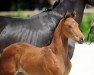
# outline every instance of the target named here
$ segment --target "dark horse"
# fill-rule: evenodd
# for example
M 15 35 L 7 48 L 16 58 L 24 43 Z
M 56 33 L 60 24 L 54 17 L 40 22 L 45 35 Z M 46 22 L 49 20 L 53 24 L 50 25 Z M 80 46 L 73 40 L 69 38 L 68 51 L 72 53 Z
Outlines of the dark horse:
M 39 14 L 34 16 L 31 18 L 23 19 L 25 18 L 14 18 L 1 16 L 0 19 L 0 51 L 2 51 L 2 49 L 11 44 L 17 42 L 24 42 L 32 44 L 40 47 L 45 46 L 49 44 L 50 44 L 51 38 L 52 40 L 53 33 L 55 29 L 57 24 L 59 21 L 63 16 L 67 10 L 71 12 L 72 12 L 74 7 L 76 3 L 76 1 L 72 0 L 72 1 L 65 0 L 59 3 L 55 3 L 55 5 L 54 5 L 53 8 L 46 10 L 43 12 Z M 55 6 L 57 6 L 55 7 L 54 7 Z
M 63 0 L 63 1 L 61 0 L 60 3 L 57 4 L 55 8 L 51 9 L 50 11 L 48 10 L 41 13 L 32 17 L 32 18 L 25 19 L 21 18 L 14 18 L 1 16 L 0 19 L 0 50 L 2 53 L 2 49 L 11 44 L 17 42 L 24 42 L 32 44 L 40 47 L 45 46 L 49 44 L 50 44 L 51 41 L 53 36 L 53 33 L 55 29 L 57 24 L 61 18 L 67 10 L 71 12 L 73 11 L 73 8 L 76 12 L 76 14 L 77 16 L 75 20 L 80 24 L 82 19 L 83 13 L 85 6 L 87 3 L 91 5 L 94 5 L 94 1 L 92 0 Z M 74 45 L 72 44 L 68 46 L 72 48 L 70 49 L 69 47 L 70 51 L 69 49 L 69 55 L 71 59 L 73 53 L 74 47 Z

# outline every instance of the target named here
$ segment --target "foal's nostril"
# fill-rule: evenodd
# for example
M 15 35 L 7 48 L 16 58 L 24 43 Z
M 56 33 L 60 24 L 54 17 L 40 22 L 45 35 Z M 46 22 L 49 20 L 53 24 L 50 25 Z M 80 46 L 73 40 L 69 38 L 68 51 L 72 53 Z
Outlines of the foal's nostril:
M 84 42 L 84 38 L 82 36 L 80 39 L 80 43 L 83 43 Z
M 83 41 L 84 40 L 81 36 L 80 40 Z

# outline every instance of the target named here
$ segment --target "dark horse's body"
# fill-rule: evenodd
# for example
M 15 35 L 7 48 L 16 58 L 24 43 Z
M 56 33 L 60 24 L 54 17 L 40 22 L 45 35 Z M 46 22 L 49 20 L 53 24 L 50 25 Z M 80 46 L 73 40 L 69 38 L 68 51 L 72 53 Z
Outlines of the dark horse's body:
M 57 24 L 61 18 L 67 10 L 71 12 L 73 11 L 73 8 L 75 10 L 77 14 L 76 14 L 77 16 L 76 21 L 80 24 L 81 22 L 84 9 L 86 3 L 90 3 L 88 4 L 94 5 L 93 2 L 94 4 L 94 1 L 93 0 L 89 1 L 89 0 L 88 1 L 84 0 L 65 0 L 63 1 L 61 0 L 60 4 L 57 6 L 51 11 L 46 11 L 41 13 L 37 15 L 32 17 L 32 18 L 25 19 L 19 18 L 1 17 L 0 18 L 0 50 L 2 53 L 2 49 L 11 44 L 17 42 L 22 41 L 20 42 L 25 42 L 38 46 L 43 47 L 41 46 L 45 46 L 49 44 L 50 44 L 51 38 L 52 40 L 53 33 L 55 29 Z M 73 50 L 72 52 L 70 49 L 69 53 L 72 57 Z
M 37 46 L 45 46 L 49 44 L 50 44 L 51 38 L 52 40 L 53 33 L 55 29 L 57 24 L 67 10 L 70 10 L 72 13 L 75 3 L 75 1 L 68 1 L 64 0 L 66 1 L 60 3 L 57 7 L 52 10 L 53 11 L 48 10 L 41 13 L 32 17 L 32 18 L 25 19 L 21 18 L 17 18 L 5 17 L 1 16 L 3 17 L 0 17 L 0 50 L 1 50 L 7 46 L 13 43 L 21 41 L 21 42 L 25 42 L 36 45 Z M 70 7 L 71 6 L 73 7 Z

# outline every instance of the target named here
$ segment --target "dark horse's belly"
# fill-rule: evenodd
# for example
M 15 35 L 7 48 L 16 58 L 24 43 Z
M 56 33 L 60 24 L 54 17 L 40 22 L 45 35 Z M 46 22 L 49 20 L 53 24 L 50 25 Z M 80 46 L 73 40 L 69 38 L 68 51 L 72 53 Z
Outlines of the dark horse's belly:
M 20 42 L 27 42 L 27 43 L 35 45 L 40 47 L 45 46 L 49 43 L 50 43 L 50 38 L 51 40 L 52 36 L 51 37 L 48 35 L 53 35 L 47 30 L 48 31 L 45 30 L 43 35 L 41 32 L 41 30 L 35 31 L 32 30 L 31 32 L 30 28 L 25 28 L 24 25 L 22 30 L 22 27 L 19 26 L 15 27 L 6 26 L 4 30 L 1 32 L 0 37 L 0 50 L 1 50 L 9 45 L 13 43 Z
M 40 31 L 38 32 L 29 31 L 29 30 L 22 30 L 20 31 L 20 28 L 17 29 L 17 31 L 15 30 L 16 28 L 13 31 L 9 31 L 9 32 L 8 31 L 6 32 L 6 29 L 8 29 L 8 27 L 2 31 L 0 36 L 0 51 L 2 51 L 2 49 L 10 45 L 10 44 L 16 43 L 16 42 L 26 42 L 26 43 L 33 44 L 33 45 L 39 46 L 39 47 L 46 46 L 46 45 L 50 44 L 50 39 L 51 39 L 51 37 L 47 36 L 46 35 L 52 35 L 52 34 L 48 33 L 49 31 L 48 32 L 45 32 L 46 35 L 41 35 Z M 41 37 L 41 38 L 38 38 L 38 37 Z M 10 33 L 10 32 L 12 32 Z M 44 36 L 42 37 L 42 36 Z M 47 39 L 45 40 L 45 39 Z M 16 33 L 15 33 L 16 32 Z M 3 35 L 2 34 L 3 34 Z M 34 35 L 33 34 L 34 34 Z M 33 35 L 33 36 L 32 36 Z M 49 40 L 49 41 L 48 41 Z

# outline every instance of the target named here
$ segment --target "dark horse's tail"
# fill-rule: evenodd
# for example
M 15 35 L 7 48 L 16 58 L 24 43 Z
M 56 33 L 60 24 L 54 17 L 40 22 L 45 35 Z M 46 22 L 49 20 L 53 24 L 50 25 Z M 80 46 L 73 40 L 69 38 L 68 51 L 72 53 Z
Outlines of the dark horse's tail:
M 0 16 L 0 33 L 1 33 L 3 29 L 4 29 L 7 24 L 8 26 L 9 20 L 12 18 L 10 17 Z

